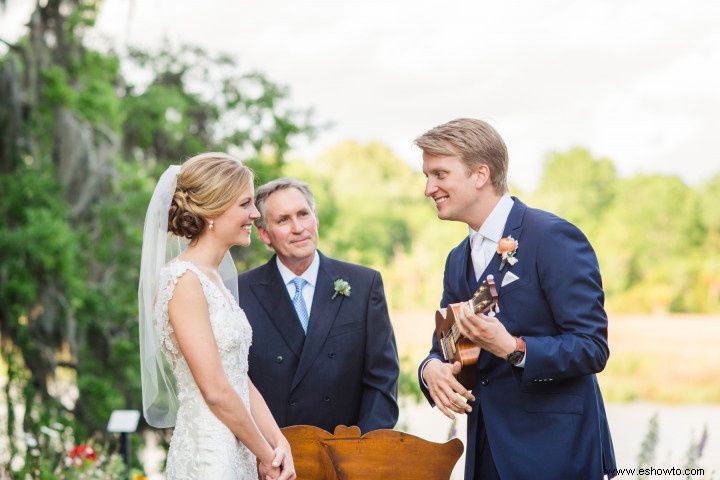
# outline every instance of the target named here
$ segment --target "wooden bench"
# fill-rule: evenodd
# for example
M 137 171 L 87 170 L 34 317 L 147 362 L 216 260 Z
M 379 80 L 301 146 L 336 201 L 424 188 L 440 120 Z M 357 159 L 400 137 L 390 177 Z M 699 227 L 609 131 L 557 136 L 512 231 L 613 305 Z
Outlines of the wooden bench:
M 336 427 L 334 434 L 313 426 L 291 426 L 281 429 L 291 445 L 298 480 L 417 480 L 421 479 L 448 480 L 453 468 L 463 451 L 463 443 L 457 438 L 442 444 L 431 442 L 409 434 L 392 430 L 376 430 L 360 437 L 360 430 L 357 426 L 347 427 L 343 425 Z

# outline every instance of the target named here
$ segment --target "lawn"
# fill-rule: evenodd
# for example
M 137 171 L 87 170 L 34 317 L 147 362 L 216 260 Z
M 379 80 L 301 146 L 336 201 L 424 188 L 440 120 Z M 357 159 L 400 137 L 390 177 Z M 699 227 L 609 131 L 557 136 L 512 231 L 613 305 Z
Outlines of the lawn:
M 609 402 L 645 401 L 670 404 L 693 403 L 720 403 L 720 347 L 720 316 L 692 315 L 637 316 L 611 314 L 609 321 L 610 358 L 605 370 L 598 375 L 605 400 Z M 413 368 L 426 355 L 434 326 L 434 312 L 404 311 L 391 314 L 400 355 L 408 358 L 404 365 L 404 369 Z

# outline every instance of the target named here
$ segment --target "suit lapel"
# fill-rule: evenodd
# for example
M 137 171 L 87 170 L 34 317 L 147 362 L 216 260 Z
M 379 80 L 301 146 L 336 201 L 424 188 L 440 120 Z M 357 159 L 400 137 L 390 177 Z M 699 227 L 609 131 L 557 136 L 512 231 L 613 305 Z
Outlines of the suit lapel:
M 333 300 L 334 282 L 339 277 L 333 266 L 333 262 L 319 252 L 320 258 L 320 265 L 313 298 L 307 334 L 297 370 L 291 385 L 291 390 L 297 386 L 309 369 L 322 348 L 341 305 L 344 300 L 344 296 L 338 294 Z
M 289 347 L 297 356 L 301 357 L 305 336 L 294 308 L 292 304 L 286 287 L 276 265 L 276 258 L 274 255 L 264 267 L 265 271 L 263 277 L 259 283 L 249 286 L 268 316 Z
M 463 301 L 471 298 L 476 288 L 477 281 L 475 279 L 475 275 L 471 257 L 471 251 L 470 238 L 468 235 L 463 242 L 463 253 L 462 257 L 465 261 L 464 265 L 465 277 L 465 281 L 460 283 L 462 291 L 458 292 L 460 297 L 459 301 Z M 460 265 L 459 271 L 462 271 L 462 265 Z

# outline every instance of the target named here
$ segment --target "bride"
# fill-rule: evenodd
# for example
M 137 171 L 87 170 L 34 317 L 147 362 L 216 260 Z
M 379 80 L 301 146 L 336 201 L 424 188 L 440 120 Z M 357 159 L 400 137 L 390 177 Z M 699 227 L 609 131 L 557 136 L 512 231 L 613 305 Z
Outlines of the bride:
M 235 266 L 229 253 L 231 245 L 249 246 L 252 223 L 260 216 L 254 204 L 253 173 L 238 160 L 224 153 L 205 153 L 187 160 L 181 167 L 171 166 L 162 175 L 155 189 L 147 211 L 144 230 L 139 293 L 141 366 L 144 415 L 149 424 L 159 428 L 175 427 L 166 462 L 167 479 L 256 479 L 259 471 L 265 479 L 291 480 L 296 478 L 290 447 L 260 394 L 248 377 L 248 353 L 253 333 L 244 312 L 239 308 Z

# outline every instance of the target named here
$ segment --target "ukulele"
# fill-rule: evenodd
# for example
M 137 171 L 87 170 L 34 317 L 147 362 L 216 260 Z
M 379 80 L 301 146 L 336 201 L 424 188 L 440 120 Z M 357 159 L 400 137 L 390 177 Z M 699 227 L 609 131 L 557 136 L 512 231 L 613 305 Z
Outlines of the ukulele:
M 467 389 L 472 389 L 475 384 L 476 370 L 475 366 L 480 356 L 481 348 L 462 335 L 456 324 L 456 318 L 465 302 L 450 304 L 447 308 L 437 309 L 435 317 L 436 327 L 435 331 L 441 353 L 444 360 L 449 363 L 460 362 L 462 366 L 460 373 L 456 375 L 459 382 Z M 488 275 L 471 298 L 469 302 L 475 313 L 480 313 L 491 316 L 495 315 L 499 308 L 497 290 L 493 275 Z

